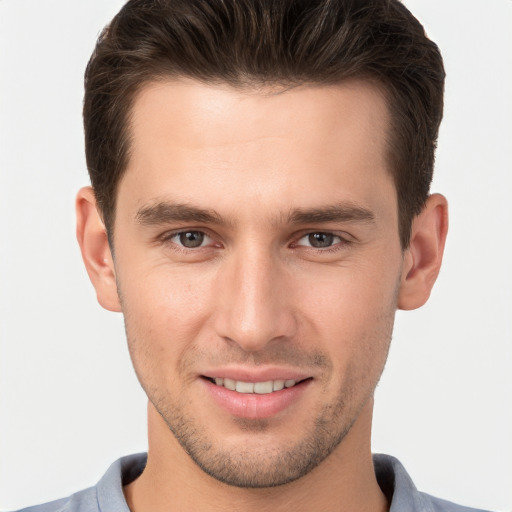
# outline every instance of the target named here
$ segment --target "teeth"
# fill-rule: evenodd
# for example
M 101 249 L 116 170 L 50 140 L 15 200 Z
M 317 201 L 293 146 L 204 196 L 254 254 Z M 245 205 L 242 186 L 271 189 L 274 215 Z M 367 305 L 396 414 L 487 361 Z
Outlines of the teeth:
M 272 381 L 269 381 L 265 382 L 259 382 L 254 384 L 254 393 L 261 394 L 267 394 L 272 392 L 273 390 L 273 383 Z
M 240 393 L 254 393 L 254 383 L 249 383 L 240 381 L 236 381 L 236 391 Z
M 273 390 L 276 391 L 281 390 L 284 388 L 285 382 L 284 380 L 277 380 L 273 382 Z
M 234 391 L 236 388 L 236 382 L 233 380 L 226 378 L 225 377 L 223 384 L 224 388 L 225 386 L 226 388 Z
M 298 382 L 294 380 L 280 380 L 260 382 L 253 383 L 249 382 L 237 381 L 227 378 L 215 378 L 214 380 L 216 385 L 227 388 L 227 389 L 241 393 L 250 394 L 268 394 L 273 392 L 282 390 L 284 388 L 289 388 L 295 385 Z

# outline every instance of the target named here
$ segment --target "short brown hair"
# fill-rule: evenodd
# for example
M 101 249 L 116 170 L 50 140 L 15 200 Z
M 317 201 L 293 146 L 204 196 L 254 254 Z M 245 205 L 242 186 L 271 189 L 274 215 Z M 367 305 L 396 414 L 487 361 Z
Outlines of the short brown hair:
M 372 80 L 383 86 L 391 113 L 388 158 L 398 197 L 400 240 L 403 248 L 408 246 L 412 220 L 422 209 L 428 196 L 433 170 L 435 148 L 443 109 L 444 69 L 438 46 L 426 37 L 423 27 L 399 0 L 129 0 L 103 31 L 85 72 L 84 118 L 86 158 L 93 188 L 108 232 L 111 238 L 115 211 L 117 186 L 127 165 L 130 147 L 129 119 L 136 93 L 148 82 L 167 77 L 187 77 L 206 82 L 222 82 L 237 87 L 264 85 L 334 84 L 352 78 Z

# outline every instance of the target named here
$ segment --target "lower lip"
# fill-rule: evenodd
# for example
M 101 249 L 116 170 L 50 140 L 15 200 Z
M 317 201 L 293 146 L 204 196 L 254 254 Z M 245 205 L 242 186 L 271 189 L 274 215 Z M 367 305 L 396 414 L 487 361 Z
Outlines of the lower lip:
M 249 394 L 239 393 L 217 385 L 206 379 L 202 379 L 206 387 L 216 404 L 233 416 L 248 419 L 265 419 L 276 415 L 296 403 L 311 383 L 311 379 L 306 380 L 292 387 L 266 394 Z

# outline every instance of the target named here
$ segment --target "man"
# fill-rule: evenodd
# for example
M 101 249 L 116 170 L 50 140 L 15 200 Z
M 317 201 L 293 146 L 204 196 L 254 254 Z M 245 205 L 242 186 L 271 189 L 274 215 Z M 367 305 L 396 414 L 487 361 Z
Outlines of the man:
M 84 112 L 87 160 L 93 188 L 80 190 L 77 200 L 77 233 L 84 261 L 102 307 L 124 313 L 128 343 L 135 370 L 148 397 L 149 455 L 126 458 L 113 465 L 98 486 L 35 509 L 45 511 L 254 510 L 469 510 L 417 492 L 400 462 L 388 456 L 371 457 L 370 442 L 373 394 L 386 360 L 396 309 L 414 309 L 425 304 L 439 271 L 447 229 L 447 204 L 443 196 L 428 194 L 442 109 L 444 73 L 440 53 L 411 14 L 397 1 L 143 1 L 129 1 L 101 37 L 86 72 Z

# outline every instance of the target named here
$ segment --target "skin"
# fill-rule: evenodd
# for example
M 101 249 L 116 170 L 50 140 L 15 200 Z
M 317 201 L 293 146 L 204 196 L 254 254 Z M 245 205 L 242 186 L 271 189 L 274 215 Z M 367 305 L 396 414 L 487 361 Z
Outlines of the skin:
M 88 271 L 103 307 L 124 313 L 128 343 L 135 370 L 148 396 L 149 451 L 147 468 L 137 480 L 124 488 L 131 511 L 190 510 L 386 511 L 388 505 L 374 477 L 370 447 L 373 394 L 386 361 L 396 308 L 415 309 L 426 301 L 439 271 L 447 228 L 447 204 L 441 195 L 430 196 L 423 212 L 414 220 L 410 247 L 403 251 L 399 241 L 396 191 L 385 159 L 389 114 L 384 97 L 374 85 L 353 81 L 330 87 L 306 86 L 291 89 L 235 90 L 227 86 L 180 80 L 149 84 L 139 94 L 133 108 L 131 158 L 118 189 L 113 258 L 91 188 L 81 189 L 77 199 L 78 238 Z M 204 377 L 222 377 L 228 370 L 252 376 L 293 372 L 307 379 L 299 395 L 280 411 L 263 418 L 257 405 L 247 418 L 232 414 L 212 399 L 211 385 Z M 200 245 L 186 248 L 186 231 Z

